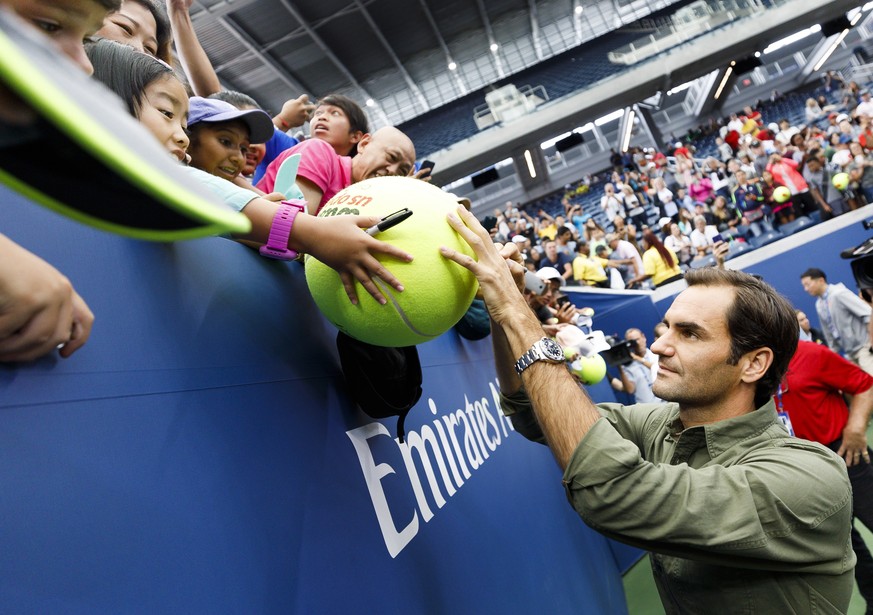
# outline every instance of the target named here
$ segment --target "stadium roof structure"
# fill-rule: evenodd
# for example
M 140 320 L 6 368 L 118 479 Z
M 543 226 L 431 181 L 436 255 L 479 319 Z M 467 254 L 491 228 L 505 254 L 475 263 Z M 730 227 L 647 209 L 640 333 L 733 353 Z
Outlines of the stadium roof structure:
M 198 34 L 224 85 L 253 95 L 265 109 L 278 110 L 284 101 L 306 92 L 314 99 L 329 93 L 344 93 L 366 107 L 374 128 L 387 124 L 411 126 L 464 99 L 483 98 L 490 85 L 512 83 L 514 76 L 581 50 L 593 41 L 614 37 L 643 37 L 663 26 L 677 14 L 707 3 L 713 11 L 728 3 L 711 0 L 593 0 L 366 0 L 195 0 L 190 11 Z M 552 101 L 533 120 L 492 127 L 472 136 L 457 147 L 450 147 L 428 156 L 438 162 L 435 179 L 438 183 L 462 177 L 511 154 L 526 143 L 544 139 L 609 112 L 708 73 L 729 61 L 761 50 L 776 39 L 816 23 L 824 23 L 859 5 L 858 0 L 745 0 L 764 12 L 745 23 L 725 23 L 718 31 L 704 32 L 685 45 L 644 58 L 602 83 Z

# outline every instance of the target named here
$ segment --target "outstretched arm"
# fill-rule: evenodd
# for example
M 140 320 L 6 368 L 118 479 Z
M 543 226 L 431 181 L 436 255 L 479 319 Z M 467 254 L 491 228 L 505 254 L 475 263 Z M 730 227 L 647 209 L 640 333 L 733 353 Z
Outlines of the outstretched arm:
M 215 71 L 196 35 L 190 15 L 190 7 L 193 0 L 167 0 L 167 10 L 179 59 L 195 94 L 202 97 L 207 97 L 221 90 L 221 84 Z
M 529 349 L 532 344 L 542 337 L 542 327 L 527 305 L 513 278 L 511 269 L 491 241 L 488 233 L 471 213 L 460 207 L 457 213 L 449 215 L 449 222 L 473 249 L 479 260 L 447 248 L 440 249 L 444 256 L 469 270 L 476 276 L 493 321 L 505 331 L 509 351 L 496 356 L 499 373 L 513 368 L 511 362 Z M 522 379 L 548 443 L 560 466 L 564 468 L 581 440 L 600 416 L 593 403 L 573 379 L 564 365 L 537 361 L 523 372 Z
M 338 272 L 350 301 L 354 304 L 358 302 L 355 284 L 356 279 L 381 305 L 387 302 L 372 278 L 376 276 L 399 291 L 403 290 L 402 284 L 375 256 L 387 255 L 404 262 L 412 261 L 412 255 L 387 243 L 377 240 L 362 230 L 378 223 L 382 219 L 377 216 L 338 216 L 323 218 L 301 213 L 295 219 L 289 239 L 289 247 L 299 252 L 310 254 Z M 264 199 L 257 197 L 248 202 L 242 212 L 252 221 L 252 230 L 246 235 L 238 238 L 261 244 L 266 243 L 278 204 Z

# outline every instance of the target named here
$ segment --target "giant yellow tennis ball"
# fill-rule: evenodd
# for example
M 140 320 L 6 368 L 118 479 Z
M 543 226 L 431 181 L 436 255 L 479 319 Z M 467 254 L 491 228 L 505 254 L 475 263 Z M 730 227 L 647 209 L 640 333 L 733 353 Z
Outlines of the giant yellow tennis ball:
M 405 177 L 379 177 L 353 184 L 337 194 L 321 209 L 319 217 L 355 214 L 383 217 L 408 207 L 413 215 L 397 225 L 378 234 L 375 238 L 396 246 L 413 255 L 414 260 L 408 264 L 387 256 L 376 256 L 401 282 L 405 290 L 400 293 L 379 278 L 373 278 L 388 301 L 382 306 L 356 281 L 358 306 L 349 301 L 337 272 L 313 257 L 307 257 L 305 267 L 307 284 L 318 307 L 328 320 L 351 337 L 377 346 L 398 347 L 419 344 L 438 337 L 459 321 L 471 304 L 478 287 L 475 277 L 467 270 L 444 258 L 438 251 L 442 245 L 474 257 L 472 249 L 447 222 L 446 215 L 458 207 L 455 197 L 423 181 Z
M 832 179 L 832 183 L 835 188 L 840 191 L 845 191 L 849 184 L 850 179 L 848 173 L 836 173 Z
M 791 194 L 790 189 L 784 186 L 780 186 L 775 188 L 773 192 L 773 196 L 774 200 L 778 203 L 785 203 L 791 198 Z

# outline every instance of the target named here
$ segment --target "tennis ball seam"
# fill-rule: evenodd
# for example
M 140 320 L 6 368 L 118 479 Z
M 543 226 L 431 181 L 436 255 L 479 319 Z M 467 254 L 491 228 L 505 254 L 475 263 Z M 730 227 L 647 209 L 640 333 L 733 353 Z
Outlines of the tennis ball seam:
M 423 337 L 432 338 L 438 335 L 426 333 L 418 329 L 410 320 L 392 292 L 390 292 L 390 288 L 382 279 L 377 276 L 373 276 L 373 280 L 383 295 L 387 296 L 391 303 L 406 326 L 414 333 Z

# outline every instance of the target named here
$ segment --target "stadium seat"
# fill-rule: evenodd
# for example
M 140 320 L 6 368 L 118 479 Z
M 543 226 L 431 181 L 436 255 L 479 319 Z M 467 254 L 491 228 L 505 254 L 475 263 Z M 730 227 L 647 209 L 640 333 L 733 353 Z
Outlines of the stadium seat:
M 690 269 L 696 269 L 708 267 L 712 267 L 716 265 L 716 259 L 712 254 L 704 258 L 692 260 L 690 263 Z
M 734 241 L 729 244 L 729 250 L 727 255 L 726 260 L 729 260 L 746 252 L 752 251 L 754 248 L 746 242 L 742 241 Z
M 740 224 L 735 227 L 733 231 L 735 237 L 748 238 L 750 231 L 750 225 L 744 225 Z
M 785 235 L 790 235 L 816 223 L 810 218 L 806 216 L 800 216 L 800 217 L 791 222 L 784 224 L 779 227 L 779 231 Z
M 778 240 L 785 237 L 785 235 L 778 231 L 768 231 L 760 235 L 752 238 L 749 241 L 753 248 L 758 248 Z

